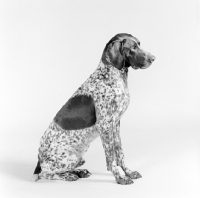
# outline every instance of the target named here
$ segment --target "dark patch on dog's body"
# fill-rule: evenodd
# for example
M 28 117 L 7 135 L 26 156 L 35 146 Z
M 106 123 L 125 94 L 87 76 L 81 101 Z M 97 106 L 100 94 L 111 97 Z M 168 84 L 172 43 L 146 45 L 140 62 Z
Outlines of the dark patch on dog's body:
M 60 110 L 56 115 L 54 119 L 54 120 L 59 126 L 65 130 L 75 130 L 82 129 L 93 126 L 94 125 L 96 121 L 96 117 L 95 110 L 94 102 L 91 96 L 83 95 L 79 95 L 72 98 L 68 100 L 68 101 Z

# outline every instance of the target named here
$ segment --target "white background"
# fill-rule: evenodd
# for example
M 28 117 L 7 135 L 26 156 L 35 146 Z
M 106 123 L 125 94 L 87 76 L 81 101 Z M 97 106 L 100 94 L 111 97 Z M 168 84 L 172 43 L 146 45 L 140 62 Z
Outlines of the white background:
M 200 173 L 200 163 L 199 159 L 200 151 L 200 120 L 200 89 L 199 40 L 198 36 L 200 19 L 199 19 L 198 0 L 72 0 L 0 0 L 0 121 L 0 194 L 1 198 L 14 197 L 116 197 L 125 197 L 130 196 L 140 198 L 161 198 L 172 198 L 199 197 Z M 117 33 L 129 33 L 141 40 L 141 47 L 155 55 L 156 59 L 150 68 L 143 70 L 129 70 L 129 77 L 128 81 L 131 98 L 131 103 L 121 122 L 121 136 L 127 164 L 133 170 L 139 171 L 144 177 L 129 186 L 121 186 L 116 184 L 111 173 L 107 172 L 103 148 L 100 139 L 96 140 L 85 155 L 86 163 L 83 167 L 87 168 L 93 175 L 89 178 L 75 182 L 49 181 L 41 180 L 35 183 L 29 182 L 37 162 L 37 153 L 40 138 L 57 112 L 69 98 L 97 67 L 106 43 Z

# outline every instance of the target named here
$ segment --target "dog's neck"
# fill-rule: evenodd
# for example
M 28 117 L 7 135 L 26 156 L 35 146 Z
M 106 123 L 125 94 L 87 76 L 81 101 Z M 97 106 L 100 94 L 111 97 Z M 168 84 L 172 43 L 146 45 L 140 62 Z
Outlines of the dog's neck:
M 130 66 L 131 65 L 127 63 L 129 62 L 124 61 L 123 64 L 119 65 L 121 66 L 113 64 L 108 61 L 105 57 L 106 56 L 102 56 L 101 61 L 99 62 L 101 62 L 105 65 L 110 65 L 123 73 L 125 72 L 128 73 L 128 69 Z
M 103 61 L 101 60 L 97 69 L 95 73 L 97 72 L 99 74 L 106 77 L 106 75 L 109 79 L 110 77 L 114 79 L 122 78 L 125 82 L 127 82 L 128 72 L 128 68 L 126 67 L 124 67 L 120 70 L 115 67 L 111 64 L 107 64 L 103 63 Z

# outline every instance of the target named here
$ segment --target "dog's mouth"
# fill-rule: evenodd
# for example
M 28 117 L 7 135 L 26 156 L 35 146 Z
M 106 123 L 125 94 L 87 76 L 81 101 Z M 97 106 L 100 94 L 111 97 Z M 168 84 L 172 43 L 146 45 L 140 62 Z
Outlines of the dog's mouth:
M 148 65 L 142 64 L 141 64 L 139 68 L 141 69 L 145 69 L 149 67 L 151 64 L 146 64 Z
M 132 68 L 136 70 L 139 69 L 145 69 L 149 67 L 152 63 L 154 61 L 148 61 L 144 60 L 146 61 L 137 62 L 133 64 Z
M 145 69 L 149 67 L 150 65 L 151 64 L 146 64 L 138 63 L 138 64 L 133 66 L 134 69 Z
M 140 64 L 136 65 L 141 69 L 145 67 L 145 64 L 138 63 Z

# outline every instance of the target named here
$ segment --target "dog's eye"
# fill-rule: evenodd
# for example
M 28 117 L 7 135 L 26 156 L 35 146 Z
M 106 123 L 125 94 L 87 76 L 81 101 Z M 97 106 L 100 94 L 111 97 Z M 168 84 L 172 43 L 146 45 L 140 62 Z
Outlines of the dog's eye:
M 137 45 L 134 45 L 133 47 L 134 51 L 137 47 Z

